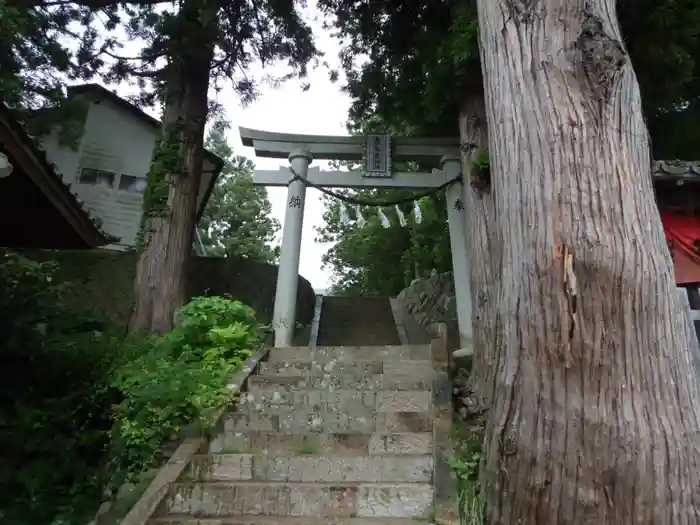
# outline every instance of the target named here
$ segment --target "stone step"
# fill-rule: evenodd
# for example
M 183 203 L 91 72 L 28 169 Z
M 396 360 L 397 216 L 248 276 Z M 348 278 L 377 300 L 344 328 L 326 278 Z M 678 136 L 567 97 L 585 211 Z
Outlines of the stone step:
M 279 516 L 325 518 L 388 518 L 428 518 L 433 510 L 433 490 L 430 484 L 415 483 L 411 484 L 337 483 L 325 484 L 321 483 L 220 482 L 216 483 L 179 483 L 171 484 L 158 513 L 159 516 L 184 515 L 207 518 L 243 516 Z
M 331 518 L 333 519 L 306 517 L 273 517 L 259 516 L 203 519 L 184 516 L 180 517 L 166 517 L 149 520 L 148 525 L 413 525 L 421 523 L 430 523 L 429 517 L 425 519 L 415 518 Z
M 324 390 L 328 391 L 345 390 L 431 390 L 433 387 L 435 372 L 429 370 L 422 373 L 423 377 L 416 378 L 408 374 L 400 375 L 383 374 L 361 375 L 342 374 L 338 375 L 329 374 L 321 375 L 292 376 L 288 375 L 261 375 L 251 376 L 248 381 L 248 392 L 255 394 L 267 392 L 288 392 L 304 390 Z
M 189 480 L 204 482 L 235 481 L 319 483 L 428 483 L 432 481 L 433 463 L 433 456 L 399 456 L 307 457 L 300 456 L 288 457 L 255 456 L 251 454 L 204 454 L 193 457 L 186 475 Z
M 394 346 L 355 346 L 321 347 L 312 348 L 308 347 L 292 347 L 274 348 L 269 351 L 268 362 L 275 363 L 311 362 L 320 363 L 368 361 L 381 361 L 432 360 L 432 353 L 430 345 L 398 345 Z
M 307 412 L 311 410 L 323 412 L 341 411 L 359 416 L 371 416 L 373 412 L 431 412 L 433 404 L 433 393 L 429 390 L 412 390 L 400 391 L 390 390 L 370 391 L 348 390 L 329 391 L 323 390 L 301 390 L 292 392 L 275 391 L 255 394 L 251 392 L 244 394 L 238 401 L 237 409 L 239 413 L 261 413 L 288 416 L 298 411 Z
M 388 377 L 419 379 L 432 379 L 438 371 L 439 366 L 428 360 L 415 360 L 395 361 L 391 360 L 363 361 L 358 361 L 352 362 L 329 362 L 323 363 L 309 361 L 305 362 L 267 362 L 261 363 L 258 374 L 259 376 L 290 377 L 337 377 L 343 375 L 356 377 L 360 380 L 381 374 Z
M 330 297 L 326 296 L 323 301 L 318 332 L 318 346 L 343 345 L 398 345 L 401 341 L 398 335 L 389 297 Z
M 233 412 L 226 415 L 223 422 L 223 439 L 228 440 L 227 434 L 246 432 L 277 432 L 287 434 L 331 433 L 364 434 L 420 433 L 433 431 L 433 412 L 384 412 L 374 413 L 369 410 L 363 414 L 351 414 L 346 412 L 330 411 L 315 412 L 311 410 L 297 410 L 285 415 L 247 412 Z
M 319 434 L 315 433 L 305 434 L 285 434 L 274 432 L 223 432 L 209 442 L 209 453 L 222 453 L 253 454 L 257 456 L 292 456 L 297 455 L 335 457 L 396 455 L 418 455 L 433 454 L 433 438 L 431 432 L 417 433 L 371 434 Z

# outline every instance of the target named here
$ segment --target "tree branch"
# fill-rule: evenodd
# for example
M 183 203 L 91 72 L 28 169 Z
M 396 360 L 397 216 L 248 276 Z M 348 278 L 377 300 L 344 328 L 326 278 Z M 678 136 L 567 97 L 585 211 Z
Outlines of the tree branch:
M 115 6 L 121 4 L 128 4 L 146 6 L 151 5 L 155 5 L 167 2 L 171 0 L 14 0 L 10 0 L 8 4 L 29 9 L 37 7 L 51 7 L 69 5 L 76 5 L 93 9 L 98 9 Z

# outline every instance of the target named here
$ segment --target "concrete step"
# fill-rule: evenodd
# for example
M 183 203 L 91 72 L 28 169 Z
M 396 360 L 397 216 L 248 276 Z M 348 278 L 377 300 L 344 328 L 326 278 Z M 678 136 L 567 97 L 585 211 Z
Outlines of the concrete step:
M 318 334 L 318 345 L 385 345 L 389 344 L 396 345 L 400 344 L 395 321 L 392 311 L 389 298 L 359 297 L 324 297 Z
M 433 510 L 433 490 L 430 484 L 414 483 L 408 484 L 342 483 L 312 483 L 222 482 L 216 483 L 177 483 L 170 485 L 157 516 L 184 515 L 206 518 L 245 516 L 279 516 L 325 518 L 415 518 L 428 518 Z
M 267 361 L 273 363 L 280 362 L 284 363 L 305 362 L 324 363 L 337 362 L 380 361 L 425 360 L 432 360 L 432 354 L 430 345 L 398 345 L 394 346 L 355 346 L 321 347 L 312 348 L 308 347 L 298 347 L 272 348 Z
M 395 361 L 391 360 L 365 361 L 358 360 L 353 362 L 328 362 L 324 363 L 314 362 L 267 362 L 261 363 L 258 374 L 262 376 L 287 377 L 336 377 L 342 375 L 354 376 L 360 379 L 371 377 L 380 374 L 386 376 L 403 378 L 408 377 L 416 379 L 431 379 L 438 371 L 438 365 L 428 360 L 413 360 Z
M 255 395 L 271 392 L 290 392 L 308 390 L 322 390 L 326 391 L 349 390 L 397 390 L 401 391 L 410 390 L 432 390 L 436 373 L 430 370 L 422 372 L 423 377 L 416 378 L 408 374 L 401 375 L 391 374 L 354 375 L 350 374 L 332 375 L 333 374 L 300 376 L 282 375 L 261 375 L 251 376 L 248 381 L 248 392 Z
M 259 413 L 283 415 L 290 415 L 298 411 L 306 412 L 310 410 L 324 412 L 341 411 L 359 416 L 371 416 L 373 412 L 431 412 L 433 404 L 433 393 L 429 390 L 412 390 L 402 391 L 388 390 L 370 391 L 348 390 L 329 391 L 323 390 L 301 390 L 303 391 L 284 392 L 278 391 L 258 393 L 248 392 L 239 399 L 237 413 Z
M 223 432 L 209 442 L 209 453 L 224 453 L 253 454 L 257 456 L 291 456 L 295 455 L 337 457 L 396 455 L 406 454 L 411 455 L 433 454 L 433 433 L 357 434 L 310 433 L 306 434 L 283 434 L 275 432 Z
M 251 454 L 205 454 L 194 456 L 185 477 L 191 481 L 210 482 L 233 481 L 320 483 L 428 483 L 432 480 L 433 460 L 432 455 L 414 456 L 403 455 L 399 456 L 313 457 L 294 456 L 290 457 L 255 456 Z
M 376 413 L 369 409 L 361 414 L 333 411 L 297 410 L 284 415 L 256 412 L 233 412 L 225 416 L 222 432 L 224 440 L 229 440 L 227 434 L 246 432 L 277 432 L 287 434 L 331 433 L 364 434 L 420 433 L 433 431 L 433 412 L 382 412 Z
M 168 517 L 152 519 L 147 524 L 152 525 L 413 525 L 421 523 L 430 523 L 430 519 L 410 518 L 331 518 L 333 519 L 306 517 L 284 517 L 246 516 L 226 518 L 217 518 L 203 519 L 184 516 L 180 517 Z

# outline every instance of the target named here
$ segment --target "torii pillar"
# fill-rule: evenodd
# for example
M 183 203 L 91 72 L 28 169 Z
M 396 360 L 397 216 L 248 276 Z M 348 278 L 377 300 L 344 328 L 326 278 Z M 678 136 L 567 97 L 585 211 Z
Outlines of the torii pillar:
M 470 210 L 466 210 L 466 202 L 463 195 L 464 180 L 449 185 L 445 191 L 452 259 L 455 296 L 460 342 L 460 354 L 470 355 L 473 350 L 473 341 L 471 277 L 467 238 L 468 214 Z M 462 171 L 460 157 L 444 156 L 441 160 L 441 168 L 449 180 L 459 177 Z
M 282 347 L 291 346 L 296 324 L 296 303 L 298 288 L 298 282 L 300 255 L 302 236 L 306 188 L 303 182 L 299 180 L 293 180 L 288 186 L 287 205 L 284 222 L 274 307 L 273 320 L 273 327 L 275 334 L 275 347 Z M 306 180 L 308 173 L 308 168 L 312 160 L 311 153 L 300 149 L 290 152 L 289 160 L 293 173 Z

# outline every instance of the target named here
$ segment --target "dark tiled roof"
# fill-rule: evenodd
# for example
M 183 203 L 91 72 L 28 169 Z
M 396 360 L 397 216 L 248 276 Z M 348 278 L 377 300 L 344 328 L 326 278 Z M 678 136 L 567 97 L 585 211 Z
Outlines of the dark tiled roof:
M 93 231 L 95 241 L 93 247 L 107 244 L 118 241 L 118 239 L 106 233 L 102 228 L 102 219 L 92 215 L 75 193 L 71 189 L 71 185 L 65 182 L 54 164 L 48 158 L 46 153 L 33 136 L 29 134 L 25 124 L 17 119 L 13 110 L 3 101 L 0 105 L 0 116 L 17 135 L 25 146 L 49 176 L 75 210 L 78 217 L 86 228 Z

